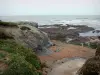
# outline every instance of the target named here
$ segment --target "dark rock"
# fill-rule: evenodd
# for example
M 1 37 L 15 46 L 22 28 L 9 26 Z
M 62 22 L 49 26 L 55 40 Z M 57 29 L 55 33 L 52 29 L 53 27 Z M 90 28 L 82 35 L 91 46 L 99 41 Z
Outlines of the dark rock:
M 95 31 L 92 31 L 92 33 L 95 33 Z
M 68 23 L 67 25 L 63 26 L 63 25 L 60 25 L 58 23 L 57 28 L 40 28 L 41 30 L 49 34 L 48 35 L 51 39 L 62 38 L 58 40 L 65 40 L 66 38 L 72 38 L 73 40 L 74 38 L 78 38 L 79 37 L 79 33 L 88 32 L 88 31 L 91 31 L 94 30 L 94 28 L 83 25 L 69 25 Z M 74 29 L 69 29 L 70 27 L 73 27 Z M 50 25 L 46 25 L 46 27 Z M 60 34 L 60 35 L 59 35 Z M 59 36 L 58 35 L 59 35 Z
M 55 42 L 52 46 L 56 46 Z
M 99 41 L 100 40 L 100 36 L 98 36 Z
M 42 51 L 43 50 L 41 45 L 37 45 L 36 49 L 35 47 L 36 51 L 40 50 L 38 51 Z
M 80 70 L 79 69 L 78 75 L 99 75 L 100 69 L 99 71 L 100 67 L 100 57 L 96 56 L 96 57 L 91 58 L 87 60 Z
M 95 55 L 96 56 L 92 56 L 94 57 L 88 59 L 85 63 L 84 65 L 83 63 L 83 65 L 79 70 L 77 73 L 79 75 L 100 75 L 100 45 L 99 48 L 97 48 Z
M 79 43 L 84 43 L 88 41 L 89 41 L 89 39 L 85 37 L 79 37 L 77 38 L 76 38 L 71 41 L 70 42 L 70 43 L 74 43 L 79 44 L 77 43 L 81 44 Z
M 24 30 L 31 30 L 29 27 L 23 26 L 19 29 Z
M 95 30 L 93 31 L 91 32 L 93 33 L 100 33 L 100 30 Z

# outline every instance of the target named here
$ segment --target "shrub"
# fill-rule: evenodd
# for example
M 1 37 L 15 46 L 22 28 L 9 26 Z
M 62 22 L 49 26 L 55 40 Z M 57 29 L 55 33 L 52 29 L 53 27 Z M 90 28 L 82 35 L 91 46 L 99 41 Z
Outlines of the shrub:
M 66 41 L 66 35 L 64 35 L 60 33 L 58 33 L 57 35 L 56 33 L 55 40 L 63 41 Z
M 18 44 L 17 44 L 12 40 L 0 40 L 0 50 L 2 50 L 8 53 L 9 55 L 9 60 L 5 63 L 9 66 L 8 67 L 1 75 L 36 75 L 43 74 L 37 71 L 40 70 L 41 70 L 41 65 L 40 61 L 37 56 L 33 53 L 31 49 L 26 48 Z
M 0 21 L 0 26 L 7 27 L 17 27 L 18 29 L 18 25 L 16 23 L 12 22 L 6 22 Z
M 31 30 L 29 27 L 23 26 L 19 29 L 24 30 Z
M 4 53 L 0 53 L 0 59 L 4 58 L 5 56 L 5 54 Z
M 90 48 L 95 49 L 96 49 L 98 45 L 96 44 L 98 43 L 90 43 Z

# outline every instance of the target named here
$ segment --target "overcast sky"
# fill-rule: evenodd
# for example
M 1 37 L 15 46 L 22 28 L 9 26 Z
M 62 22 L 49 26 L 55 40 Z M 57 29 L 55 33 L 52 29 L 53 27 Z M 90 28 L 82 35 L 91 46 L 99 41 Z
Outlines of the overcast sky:
M 0 15 L 100 15 L 100 0 L 0 0 Z

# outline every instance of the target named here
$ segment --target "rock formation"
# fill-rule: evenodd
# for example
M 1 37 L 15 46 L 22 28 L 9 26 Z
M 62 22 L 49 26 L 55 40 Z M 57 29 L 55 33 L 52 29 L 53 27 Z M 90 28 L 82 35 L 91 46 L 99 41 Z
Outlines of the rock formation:
M 97 48 L 95 55 L 95 56 L 87 60 L 83 66 L 78 72 L 78 75 L 100 75 L 100 46 L 99 48 L 100 44 Z
M 55 39 L 58 40 L 58 38 L 57 38 L 60 33 L 62 35 L 59 35 L 63 37 L 61 37 L 61 41 L 63 38 L 65 42 L 66 40 L 67 42 L 66 38 L 74 39 L 79 37 L 80 36 L 79 33 L 82 33 L 94 30 L 94 28 L 83 25 L 66 25 L 62 26 L 64 25 L 58 25 L 60 24 L 56 25 L 58 24 L 54 25 L 48 25 L 40 26 L 39 28 L 43 31 L 47 33 L 48 33 L 48 35 L 51 39 Z M 59 40 L 60 40 L 60 39 L 59 38 Z
M 2 22 L 0 25 L 0 30 L 2 30 L 2 34 L 1 32 L 0 35 L 6 35 L 10 38 L 12 38 L 16 40 L 16 42 L 17 42 L 26 46 L 33 49 L 34 50 L 38 50 L 39 47 L 39 51 L 41 47 L 41 50 L 46 49 L 46 46 L 47 48 L 50 44 L 51 46 L 51 43 L 49 39 L 47 34 L 44 32 L 36 28 L 38 25 L 35 24 L 34 26 L 34 22 L 32 25 L 28 24 L 28 23 L 27 21 L 24 25 L 24 22 L 21 22 L 19 26 L 19 24 L 15 26 L 13 25 L 4 25 L 6 26 L 2 25 Z

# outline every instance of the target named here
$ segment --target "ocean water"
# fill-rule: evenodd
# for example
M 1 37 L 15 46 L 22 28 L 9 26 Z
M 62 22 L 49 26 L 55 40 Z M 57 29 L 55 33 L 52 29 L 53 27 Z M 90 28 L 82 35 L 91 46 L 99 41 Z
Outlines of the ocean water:
M 65 25 L 66 24 L 81 25 L 86 25 L 90 27 L 94 27 L 95 29 L 100 30 L 100 15 L 94 15 L 88 16 L 90 15 L 83 15 L 81 16 L 77 15 L 79 16 L 75 15 L 37 15 L 33 16 L 29 15 L 31 16 L 0 16 L 0 20 L 7 21 L 15 21 L 13 22 L 22 21 L 31 21 L 36 22 L 40 25 L 50 25 L 57 24 L 61 24 Z
M 88 31 L 90 32 L 80 33 L 78 34 L 83 37 L 92 36 L 100 36 L 100 33 L 95 33 L 97 32 L 93 33 L 92 31 Z

